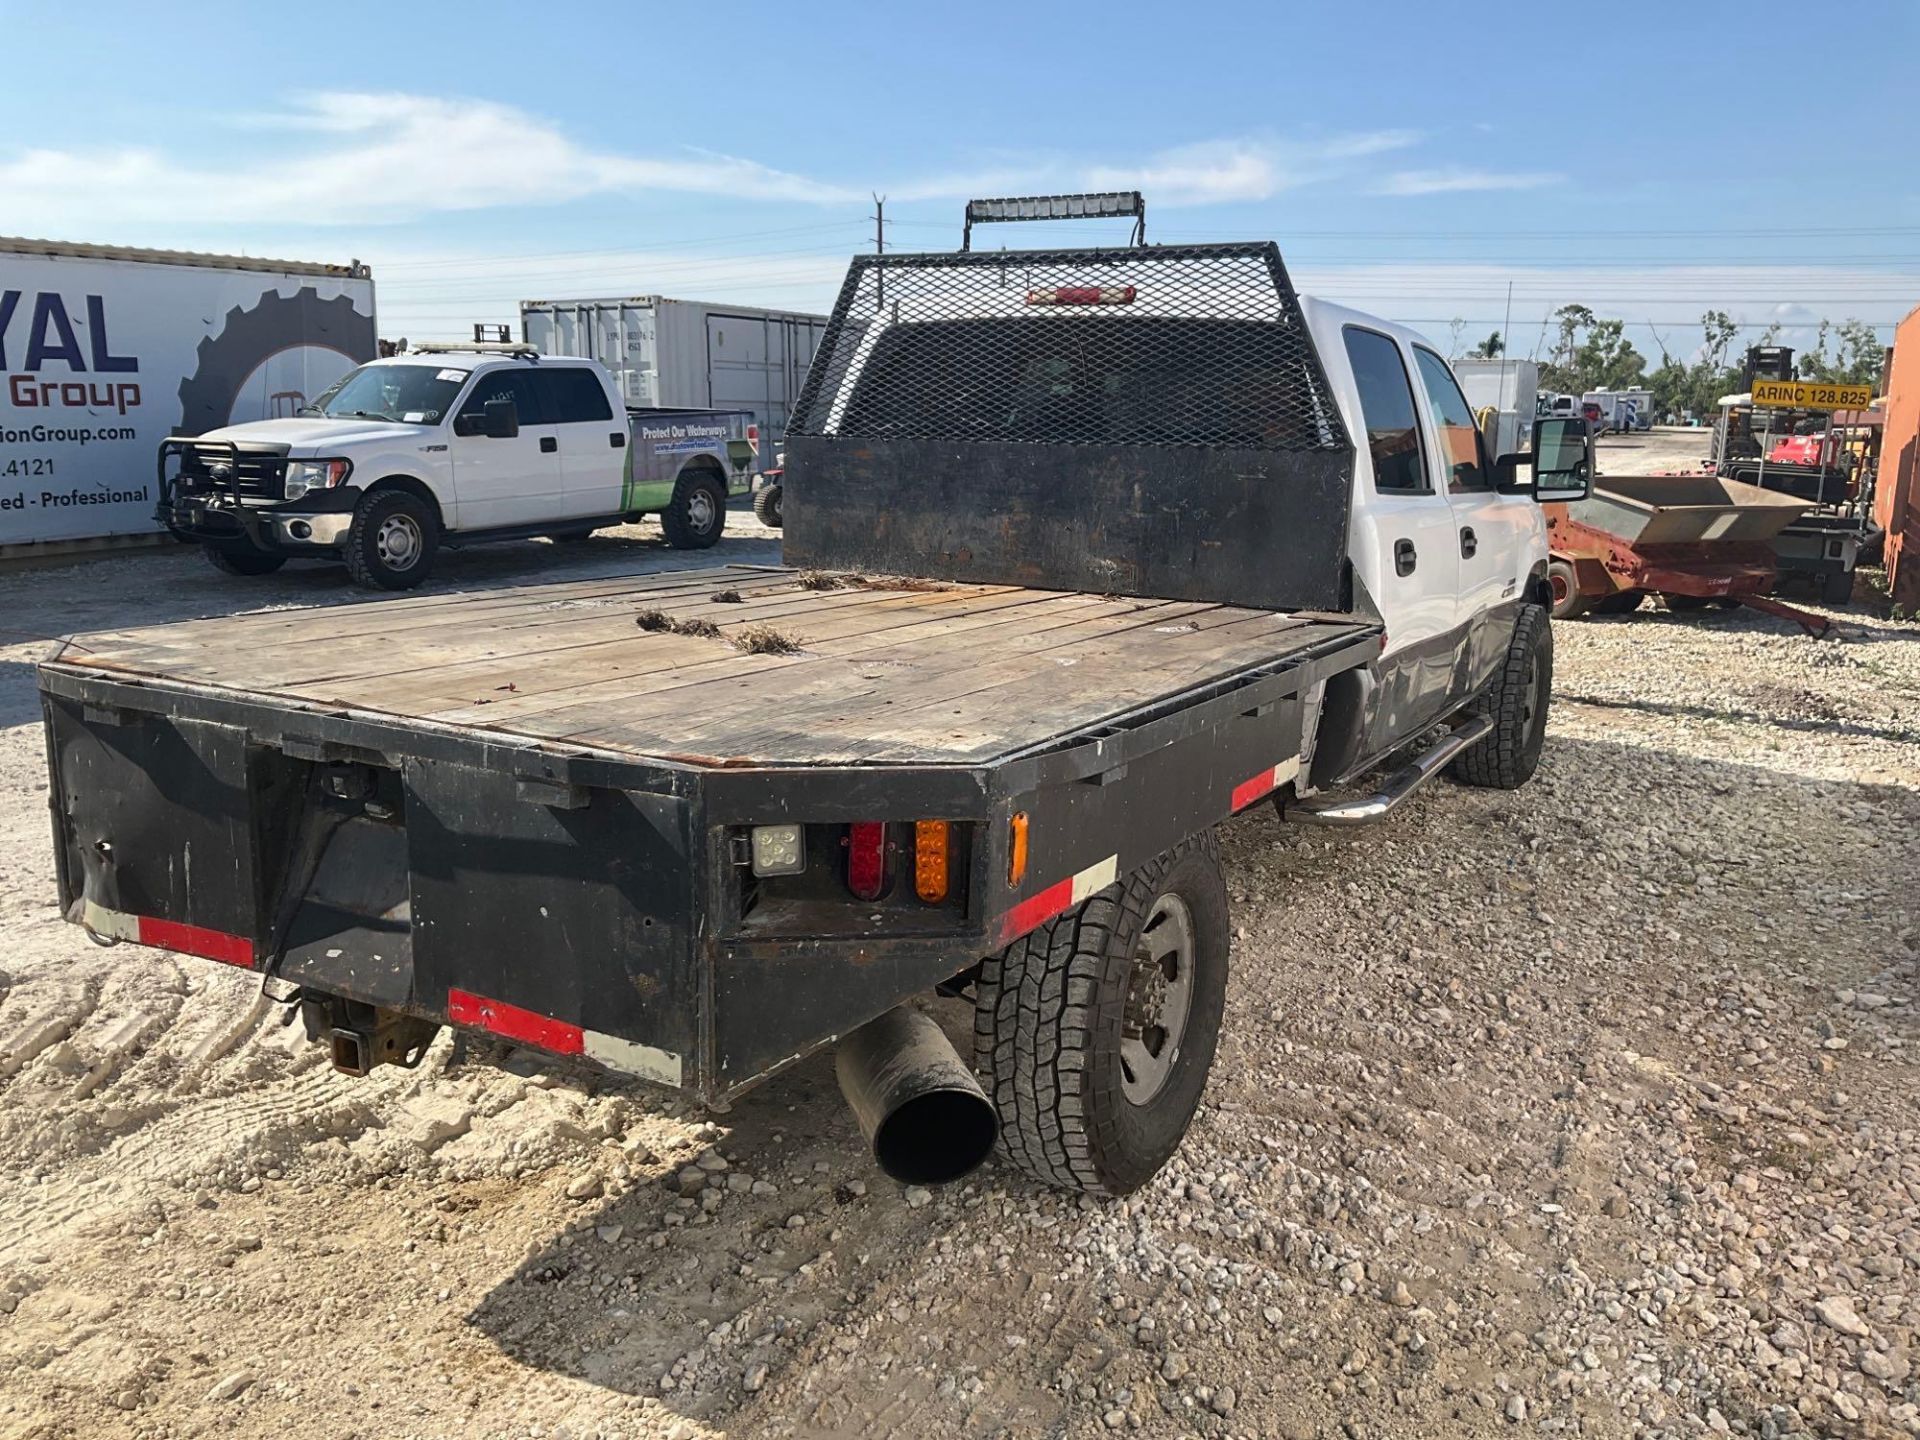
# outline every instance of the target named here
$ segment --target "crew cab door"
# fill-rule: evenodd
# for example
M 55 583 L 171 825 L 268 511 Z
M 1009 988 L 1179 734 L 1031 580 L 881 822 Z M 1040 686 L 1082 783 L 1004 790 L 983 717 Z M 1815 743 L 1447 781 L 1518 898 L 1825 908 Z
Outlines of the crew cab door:
M 1454 624 L 1461 643 L 1462 672 L 1456 679 L 1456 688 L 1463 693 L 1474 690 L 1490 676 L 1503 655 L 1514 620 L 1530 545 L 1536 508 L 1530 499 L 1499 495 L 1491 461 L 1470 407 L 1448 364 L 1433 351 L 1415 345 L 1414 358 L 1436 443 L 1430 461 L 1434 487 L 1447 497 L 1455 528 L 1459 565 Z
M 624 412 L 617 417 L 606 388 L 595 371 L 577 366 L 540 366 L 533 376 L 546 392 L 547 412 L 558 440 L 563 496 L 561 513 L 569 517 L 611 515 L 621 508 L 629 435 Z
M 531 369 L 503 368 L 480 372 L 458 407 L 449 442 L 462 531 L 537 522 L 560 516 L 563 497 L 559 446 L 554 425 L 548 424 L 543 391 L 534 384 Z M 485 406 L 494 400 L 511 400 L 517 408 L 519 432 L 511 438 L 489 437 L 484 430 Z
M 1358 575 L 1386 623 L 1385 645 L 1376 667 L 1378 684 L 1365 721 L 1367 753 L 1406 737 L 1444 714 L 1453 688 L 1459 552 L 1454 515 L 1447 494 L 1435 486 L 1428 456 L 1435 445 L 1416 402 L 1412 358 L 1396 337 L 1360 326 L 1347 324 L 1341 333 L 1359 396 L 1364 443 L 1357 452 L 1350 552 Z

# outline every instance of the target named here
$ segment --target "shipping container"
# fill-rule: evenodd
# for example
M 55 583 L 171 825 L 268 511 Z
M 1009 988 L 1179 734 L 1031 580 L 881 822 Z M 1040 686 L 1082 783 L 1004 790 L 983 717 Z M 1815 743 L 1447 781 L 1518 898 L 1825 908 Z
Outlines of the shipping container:
M 745 410 L 755 413 L 767 462 L 785 436 L 788 419 L 826 324 L 826 316 L 647 296 L 627 298 L 521 302 L 521 339 L 547 354 L 594 358 L 613 373 L 629 406 Z
M 319 264 L 0 237 L 0 553 L 156 535 L 156 457 L 161 440 L 251 420 L 290 415 L 376 351 L 373 279 L 366 265 Z

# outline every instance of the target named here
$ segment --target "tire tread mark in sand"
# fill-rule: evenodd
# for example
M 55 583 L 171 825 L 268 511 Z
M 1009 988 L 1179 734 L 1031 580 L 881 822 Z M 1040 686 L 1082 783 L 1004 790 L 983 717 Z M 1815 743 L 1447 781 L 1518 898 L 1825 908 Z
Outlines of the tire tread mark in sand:
M 70 1164 L 38 1186 L 0 1189 L 0 1260 L 27 1243 L 47 1251 L 104 1207 L 89 1192 L 97 1179 L 136 1180 L 115 1192 L 108 1206 L 120 1210 L 143 1204 L 153 1193 L 233 1156 L 262 1153 L 288 1137 L 303 1143 L 364 1130 L 381 1095 L 366 1093 L 365 1082 L 327 1070 L 312 1070 L 274 1087 L 251 1086 L 200 1104 L 185 1105 L 77 1163 Z

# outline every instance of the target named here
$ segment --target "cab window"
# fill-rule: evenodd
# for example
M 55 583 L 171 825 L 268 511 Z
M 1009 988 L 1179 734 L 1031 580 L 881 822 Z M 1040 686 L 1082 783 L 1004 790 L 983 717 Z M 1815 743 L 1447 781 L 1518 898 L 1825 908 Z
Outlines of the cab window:
M 497 399 L 510 399 L 515 402 L 519 424 L 523 427 L 535 426 L 549 423 L 541 394 L 530 371 L 501 369 L 481 374 L 460 406 L 459 418 L 483 417 L 485 404 Z
M 1484 454 L 1482 438 L 1471 409 L 1447 363 L 1431 351 L 1415 347 L 1415 358 L 1433 415 L 1450 493 L 1490 490 L 1494 486 Z
M 553 367 L 536 371 L 537 382 L 544 386 L 551 423 L 564 424 L 604 422 L 613 418 L 604 387 L 590 370 L 580 367 Z
M 1397 343 L 1385 334 L 1349 326 L 1343 331 L 1346 349 L 1357 385 L 1377 492 L 1414 494 L 1430 492 L 1411 384 Z

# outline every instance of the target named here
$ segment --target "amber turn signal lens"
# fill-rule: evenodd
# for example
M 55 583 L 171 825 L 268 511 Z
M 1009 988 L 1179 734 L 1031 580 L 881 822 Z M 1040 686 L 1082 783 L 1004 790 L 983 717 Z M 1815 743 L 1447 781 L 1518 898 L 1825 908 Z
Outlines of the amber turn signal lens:
M 1016 812 L 1010 819 L 1010 852 L 1008 881 L 1010 888 L 1017 888 L 1023 881 L 1027 871 L 1028 859 L 1028 817 L 1025 812 Z
M 915 823 L 915 890 L 919 899 L 928 903 L 938 903 L 947 897 L 949 890 L 949 827 L 946 821 L 922 820 Z

